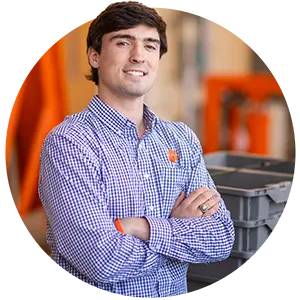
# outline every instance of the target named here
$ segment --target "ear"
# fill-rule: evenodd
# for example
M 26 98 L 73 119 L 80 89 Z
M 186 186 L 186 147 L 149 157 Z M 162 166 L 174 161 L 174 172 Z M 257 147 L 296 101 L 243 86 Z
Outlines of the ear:
M 89 48 L 87 52 L 88 60 L 88 61 L 90 65 L 94 68 L 98 69 L 100 65 L 99 60 L 100 55 L 94 48 L 90 47 Z

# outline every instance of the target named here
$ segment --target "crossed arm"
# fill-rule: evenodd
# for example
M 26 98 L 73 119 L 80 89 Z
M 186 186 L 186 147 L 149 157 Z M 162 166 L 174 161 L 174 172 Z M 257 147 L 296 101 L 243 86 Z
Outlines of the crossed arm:
M 208 173 L 207 186 L 197 189 L 193 188 L 193 183 L 191 186 L 192 191 L 185 200 L 183 194 L 179 196 L 168 219 L 164 219 L 151 217 L 121 219 L 121 223 L 124 228 L 125 233 L 132 234 L 142 240 L 149 240 L 149 248 L 154 251 L 171 258 L 191 263 L 210 263 L 226 259 L 230 254 L 234 241 L 234 231 L 232 221 L 222 199 L 218 196 L 213 183 Z M 204 214 L 197 208 L 204 203 L 210 208 L 207 213 Z
M 66 259 L 83 274 L 95 282 L 116 282 L 156 272 L 167 259 L 171 258 L 193 263 L 206 263 L 224 259 L 229 256 L 233 243 L 234 236 L 232 222 L 222 200 L 219 201 L 219 208 L 212 216 L 198 217 L 199 210 L 193 210 L 196 206 L 195 198 L 196 192 L 183 200 L 183 195 L 176 203 L 169 219 L 149 217 L 132 219 L 130 224 L 127 219 L 121 220 L 127 234 L 122 234 L 117 231 L 107 209 L 104 199 L 104 195 L 99 178 L 99 171 L 94 163 L 95 159 L 91 153 L 76 143 L 70 138 L 59 136 L 50 136 L 44 144 L 41 156 L 39 191 L 58 251 Z M 212 189 L 210 181 L 207 189 Z M 194 186 L 199 185 L 195 181 Z M 191 215 L 192 211 L 196 215 Z
M 185 199 L 185 194 L 183 191 L 179 196 L 176 201 L 169 217 L 172 218 L 182 219 L 189 218 L 193 218 L 208 217 L 213 215 L 219 208 L 219 203 L 221 199 L 217 192 L 215 190 L 211 190 L 206 187 L 201 187 L 191 193 L 187 199 Z M 142 240 L 146 241 L 150 239 L 150 227 L 149 223 L 146 218 L 126 218 L 120 219 L 121 226 L 125 234 L 129 234 L 137 237 Z M 208 208 L 207 212 L 203 213 L 199 208 L 204 203 Z

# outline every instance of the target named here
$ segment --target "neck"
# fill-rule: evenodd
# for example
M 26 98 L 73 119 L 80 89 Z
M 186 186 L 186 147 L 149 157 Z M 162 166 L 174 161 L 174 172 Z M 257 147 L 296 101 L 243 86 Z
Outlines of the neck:
M 143 117 L 144 107 L 144 97 L 134 98 L 123 98 L 125 97 L 119 98 L 118 96 L 110 94 L 111 95 L 106 95 L 104 92 L 103 94 L 99 88 L 98 90 L 98 95 L 99 99 L 117 111 L 136 124 L 139 137 L 141 137 L 145 129 Z

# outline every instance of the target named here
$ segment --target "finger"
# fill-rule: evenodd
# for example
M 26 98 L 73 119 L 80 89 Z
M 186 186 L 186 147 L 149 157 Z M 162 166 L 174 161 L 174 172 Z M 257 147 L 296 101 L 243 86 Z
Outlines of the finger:
M 196 198 L 194 200 L 191 204 L 192 205 L 195 207 L 197 207 L 203 204 L 209 200 L 213 199 L 219 196 L 219 194 L 214 190 L 208 190 L 201 194 Z
M 210 197 L 210 199 L 205 201 L 203 201 L 203 199 L 198 200 L 200 201 L 195 201 L 193 204 L 193 210 L 196 209 L 201 209 L 199 208 L 203 205 L 207 206 L 206 207 L 207 212 L 209 210 L 214 206 L 220 202 L 221 198 L 221 197 L 215 194 L 214 196 Z
M 182 191 L 179 196 L 176 200 L 174 205 L 172 209 L 172 211 L 178 207 L 184 199 L 185 195 L 185 193 L 186 192 Z
M 213 213 L 218 209 L 219 205 L 220 198 L 215 199 L 219 201 L 215 202 L 213 202 L 207 203 L 207 202 L 202 205 L 199 206 L 197 209 L 201 211 L 203 214 L 204 215 L 210 214 L 211 212 Z M 206 210 L 204 213 L 201 209 L 202 206 L 206 205 L 204 206 L 206 206 Z
M 219 210 L 219 202 L 217 203 L 209 209 L 206 213 L 202 215 L 204 217 L 211 216 Z
M 209 191 L 208 187 L 204 186 L 200 188 L 195 190 L 194 191 L 190 193 L 190 195 L 186 198 L 187 204 L 190 204 L 197 198 L 202 194 L 208 191 Z

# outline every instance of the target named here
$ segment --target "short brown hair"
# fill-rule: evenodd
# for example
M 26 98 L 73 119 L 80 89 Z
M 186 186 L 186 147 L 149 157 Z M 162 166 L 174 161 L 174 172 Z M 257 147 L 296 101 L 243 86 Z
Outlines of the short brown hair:
M 156 28 L 159 34 L 161 44 L 160 47 L 160 57 L 167 52 L 167 47 L 166 24 L 160 15 L 159 16 L 155 9 L 146 6 L 140 3 L 132 1 L 126 2 L 118 2 L 110 5 L 92 21 L 89 28 L 87 38 L 87 52 L 90 47 L 95 49 L 99 54 L 101 51 L 103 35 L 115 31 L 132 28 L 138 25 L 147 25 Z M 97 86 L 99 82 L 98 73 L 96 68 L 91 67 L 90 73 L 86 77 L 87 79 L 93 81 Z

